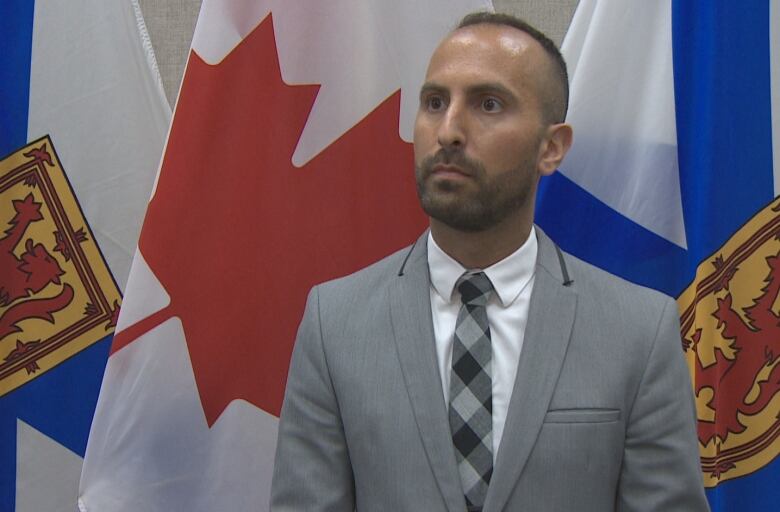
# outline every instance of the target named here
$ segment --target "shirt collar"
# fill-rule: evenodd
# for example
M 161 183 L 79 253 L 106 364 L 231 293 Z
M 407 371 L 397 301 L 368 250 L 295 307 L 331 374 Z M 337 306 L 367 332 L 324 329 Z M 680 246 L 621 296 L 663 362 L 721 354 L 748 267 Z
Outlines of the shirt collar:
M 531 229 L 530 235 L 521 247 L 505 258 L 483 270 L 492 283 L 497 296 L 503 307 L 507 307 L 515 301 L 534 275 L 538 246 L 535 229 Z M 431 284 L 438 295 L 447 302 L 452 302 L 457 280 L 467 269 L 451 257 L 440 248 L 429 231 L 428 236 L 427 253 Z

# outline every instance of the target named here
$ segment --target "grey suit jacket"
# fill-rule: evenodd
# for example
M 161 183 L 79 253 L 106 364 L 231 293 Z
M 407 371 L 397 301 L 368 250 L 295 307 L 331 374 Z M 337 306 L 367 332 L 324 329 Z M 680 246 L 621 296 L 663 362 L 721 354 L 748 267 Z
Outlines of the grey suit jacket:
M 568 255 L 562 255 L 540 229 L 537 267 L 524 343 L 503 435 L 483 511 L 708 511 L 700 474 L 691 386 L 681 347 L 676 303 L 659 293 L 627 283 Z M 293 354 L 281 417 L 270 508 L 277 511 L 465 511 L 465 506 L 436 361 L 429 292 L 425 234 L 411 249 L 403 250 L 355 274 L 315 287 L 310 293 Z

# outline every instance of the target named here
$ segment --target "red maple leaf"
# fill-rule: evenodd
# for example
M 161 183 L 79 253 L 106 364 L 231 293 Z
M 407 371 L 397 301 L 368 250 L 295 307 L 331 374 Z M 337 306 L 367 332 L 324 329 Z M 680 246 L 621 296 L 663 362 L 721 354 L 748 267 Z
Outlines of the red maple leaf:
M 217 66 L 206 65 L 194 52 L 190 59 L 156 193 L 149 207 L 139 245 L 147 261 L 171 297 L 171 306 L 147 319 L 145 329 L 128 329 L 115 338 L 114 352 L 151 327 L 175 315 L 182 320 L 198 387 L 208 424 L 213 424 L 230 401 L 240 397 L 278 416 L 291 352 L 308 290 L 315 284 L 356 270 L 412 242 L 427 223 L 416 201 L 412 148 L 398 137 L 399 93 L 392 96 L 356 126 L 302 168 L 292 166 L 291 158 L 318 91 L 318 86 L 288 86 L 282 82 L 270 16 Z

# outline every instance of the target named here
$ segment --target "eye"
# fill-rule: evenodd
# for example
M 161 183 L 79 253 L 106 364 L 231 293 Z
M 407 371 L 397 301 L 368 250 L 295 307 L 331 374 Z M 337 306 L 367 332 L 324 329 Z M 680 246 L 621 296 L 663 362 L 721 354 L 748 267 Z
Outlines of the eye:
M 502 105 L 500 101 L 495 98 L 490 97 L 484 98 L 481 102 L 481 107 L 483 111 L 491 113 L 498 112 L 502 110 Z
M 440 111 L 445 108 L 445 101 L 441 96 L 437 95 L 430 95 L 423 100 L 424 105 L 427 111 L 436 112 Z

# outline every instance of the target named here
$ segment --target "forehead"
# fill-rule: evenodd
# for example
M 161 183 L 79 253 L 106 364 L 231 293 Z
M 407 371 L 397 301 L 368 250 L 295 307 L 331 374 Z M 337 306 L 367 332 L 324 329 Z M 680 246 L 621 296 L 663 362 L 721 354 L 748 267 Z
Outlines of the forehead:
M 538 74 L 538 66 L 544 66 L 543 50 L 537 41 L 527 34 L 515 28 L 501 25 L 481 24 L 458 29 L 445 38 L 436 49 L 431 58 L 425 80 L 460 79 L 479 79 L 513 83 L 517 85 L 531 85 L 533 75 Z M 537 73 L 531 72 L 537 67 Z

